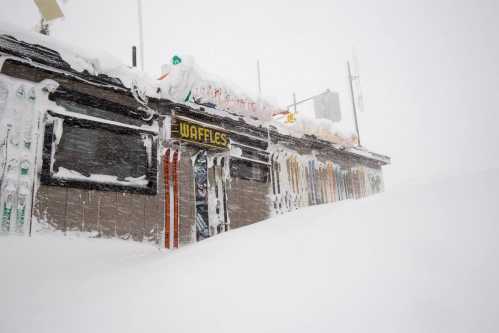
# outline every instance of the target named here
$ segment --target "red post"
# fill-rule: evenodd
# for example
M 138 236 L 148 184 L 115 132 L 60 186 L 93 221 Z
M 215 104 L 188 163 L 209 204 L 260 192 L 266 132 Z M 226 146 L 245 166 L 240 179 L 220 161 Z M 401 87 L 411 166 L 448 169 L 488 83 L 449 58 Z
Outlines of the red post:
M 174 232 L 173 237 L 174 235 L 173 244 L 174 248 L 179 248 L 179 198 L 178 175 L 178 151 L 175 151 L 173 155 L 173 171 L 174 203 Z
M 169 170 L 170 154 L 170 150 L 168 149 L 164 157 L 163 162 L 164 177 L 165 195 L 165 239 L 164 244 L 165 248 L 170 249 L 170 174 Z

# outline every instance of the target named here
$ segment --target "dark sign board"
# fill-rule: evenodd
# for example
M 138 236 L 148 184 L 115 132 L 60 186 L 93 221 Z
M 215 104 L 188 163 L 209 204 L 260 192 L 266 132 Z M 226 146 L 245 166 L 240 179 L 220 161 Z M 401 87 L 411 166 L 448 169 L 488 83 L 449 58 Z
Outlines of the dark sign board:
M 199 123 L 190 121 L 183 118 L 179 118 L 175 117 L 172 123 L 172 137 L 183 140 L 207 146 L 218 148 L 227 149 L 229 142 L 229 137 L 226 131 L 211 127 L 199 124 Z

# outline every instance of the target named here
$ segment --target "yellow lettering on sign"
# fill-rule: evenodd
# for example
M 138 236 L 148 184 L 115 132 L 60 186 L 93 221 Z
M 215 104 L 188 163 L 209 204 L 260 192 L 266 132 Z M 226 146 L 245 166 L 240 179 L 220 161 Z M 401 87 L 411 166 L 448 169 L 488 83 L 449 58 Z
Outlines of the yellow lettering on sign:
M 196 125 L 194 126 L 192 126 L 196 128 L 196 132 L 198 137 L 198 141 L 201 142 L 202 142 L 203 128 L 199 127 Z
M 191 125 L 190 130 L 190 139 L 196 141 L 197 141 L 197 131 L 196 127 Z
M 213 129 L 204 127 L 200 125 L 195 124 L 182 120 L 178 120 L 178 134 L 180 138 L 194 142 L 216 146 L 226 148 L 228 144 L 228 138 L 227 134 Z
M 203 129 L 204 136 L 203 138 L 203 142 L 209 144 L 211 144 L 210 137 L 210 129 L 204 128 Z
M 209 137 L 210 143 L 214 143 L 215 142 L 213 132 L 214 131 L 210 130 L 210 135 Z M 216 132 L 215 135 L 216 137 L 216 134 L 219 132 Z
M 208 138 L 207 136 L 207 141 L 211 143 L 213 142 L 212 138 L 213 136 L 213 132 L 215 132 L 211 129 L 207 129 L 208 133 L 207 134 Z
M 211 143 L 210 138 L 211 133 L 211 129 L 205 128 L 205 138 L 204 136 L 205 142 Z
M 223 146 L 227 146 L 227 135 L 223 133 L 222 132 L 220 136 L 221 142 L 221 143 Z
M 181 137 L 189 139 L 189 125 L 185 123 L 180 123 L 180 131 Z

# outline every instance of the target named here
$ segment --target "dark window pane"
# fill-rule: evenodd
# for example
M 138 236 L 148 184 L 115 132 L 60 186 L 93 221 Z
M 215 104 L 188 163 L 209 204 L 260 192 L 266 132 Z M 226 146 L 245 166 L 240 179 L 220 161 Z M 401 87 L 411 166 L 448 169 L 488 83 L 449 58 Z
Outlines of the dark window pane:
M 152 140 L 137 132 L 121 133 L 103 128 L 82 127 L 77 125 L 70 125 L 64 123 L 61 138 L 55 152 L 54 172 L 58 171 L 60 167 L 77 172 L 87 177 L 92 174 L 108 175 L 118 177 L 118 180 L 125 180 L 126 177 L 138 178 L 147 174 L 148 164 L 148 154 L 146 149 L 145 140 Z
M 125 109 L 121 110 L 121 113 L 114 111 L 105 110 L 90 106 L 81 104 L 65 99 L 57 98 L 56 101 L 57 105 L 64 107 L 68 111 L 99 118 L 137 126 L 141 126 L 144 122 L 139 119 L 135 119 L 129 116 L 128 115 L 128 110 Z
M 245 160 L 239 159 L 230 159 L 230 169 L 231 177 L 237 177 L 243 179 L 267 183 L 269 175 L 269 167 L 266 165 Z

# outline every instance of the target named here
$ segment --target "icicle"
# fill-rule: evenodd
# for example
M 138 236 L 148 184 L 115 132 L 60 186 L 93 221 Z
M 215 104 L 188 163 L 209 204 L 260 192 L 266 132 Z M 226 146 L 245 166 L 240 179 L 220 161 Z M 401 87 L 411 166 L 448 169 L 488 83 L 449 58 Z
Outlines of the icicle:
M 156 111 L 149 107 L 148 104 L 148 98 L 144 91 L 140 89 L 138 85 L 136 80 L 132 81 L 131 91 L 133 96 L 137 102 L 141 105 L 140 110 L 145 112 L 148 115 L 145 117 L 143 117 L 143 120 L 147 121 L 151 120 L 154 116 L 156 112 Z
M 22 98 L 24 98 L 26 93 L 25 90 L 25 89 L 24 85 L 20 85 L 16 91 L 16 93 L 17 97 Z

